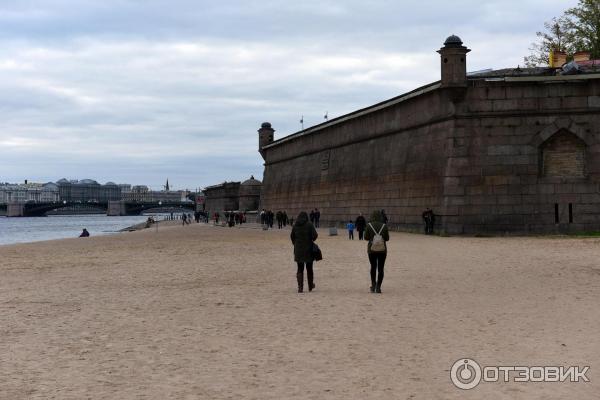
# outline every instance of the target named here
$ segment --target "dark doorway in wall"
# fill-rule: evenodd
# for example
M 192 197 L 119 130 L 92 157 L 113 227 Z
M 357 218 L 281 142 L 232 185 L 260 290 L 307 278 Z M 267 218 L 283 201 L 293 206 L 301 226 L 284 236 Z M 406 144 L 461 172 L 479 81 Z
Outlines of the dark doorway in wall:
M 573 223 L 573 204 L 571 203 L 569 203 L 569 223 Z
M 558 224 L 560 222 L 559 219 L 559 207 L 558 203 L 555 203 L 554 208 L 555 223 Z

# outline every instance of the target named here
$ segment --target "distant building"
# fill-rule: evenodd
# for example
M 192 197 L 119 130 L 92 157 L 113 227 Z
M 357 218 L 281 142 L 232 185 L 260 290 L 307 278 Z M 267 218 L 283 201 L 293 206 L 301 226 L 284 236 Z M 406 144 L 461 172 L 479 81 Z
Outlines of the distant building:
M 130 184 L 118 184 L 121 190 L 121 194 L 123 195 L 125 193 L 131 192 L 132 188 L 132 185 Z
M 57 184 L 52 182 L 48 182 L 50 183 L 43 184 L 40 193 L 40 197 L 39 202 L 56 202 L 60 200 L 59 192 L 59 188 Z
M 153 201 L 172 202 L 192 202 L 187 197 L 189 193 L 188 191 L 180 190 L 178 191 L 152 191 L 151 194 Z
M 216 212 L 231 211 L 256 211 L 258 208 L 262 183 L 252 177 L 242 183 L 238 182 L 225 182 L 221 184 L 207 187 L 203 189 L 205 200 L 205 210 L 211 214 Z
M 137 202 L 151 201 L 150 191 L 148 187 L 144 185 L 133 185 L 135 186 L 130 186 L 130 190 L 126 192 L 122 192 L 122 200 L 127 201 L 139 201 Z
M 249 179 L 241 183 L 239 190 L 239 203 L 238 208 L 242 211 L 251 211 L 258 210 L 262 185 L 262 183 L 254 178 L 252 175 Z
M 144 185 L 136 185 L 131 187 L 130 191 L 122 192 L 122 200 L 126 201 L 147 202 L 156 202 L 161 201 L 166 203 L 183 202 L 192 201 L 187 198 L 189 191 L 153 191 Z
M 0 204 L 35 202 L 55 202 L 59 201 L 59 194 L 58 185 L 50 182 L 45 184 L 37 183 L 15 184 L 0 184 Z
M 187 196 L 191 193 L 185 190 L 173 191 L 167 190 L 156 191 L 150 190 L 146 185 L 116 184 L 110 181 L 103 185 L 92 179 L 74 180 L 68 180 L 64 178 L 55 183 L 51 182 L 43 184 L 37 183 L 14 184 L 8 183 L 0 183 L 0 204 L 35 202 L 53 202 L 64 201 L 78 203 L 103 203 L 110 201 L 162 202 L 169 203 L 192 202 Z
M 57 182 L 60 198 L 61 201 L 74 202 L 98 202 L 117 201 L 121 199 L 121 188 L 113 182 L 109 182 L 104 185 L 100 184 L 94 180 L 86 179 L 79 181 L 69 181 L 63 178 Z

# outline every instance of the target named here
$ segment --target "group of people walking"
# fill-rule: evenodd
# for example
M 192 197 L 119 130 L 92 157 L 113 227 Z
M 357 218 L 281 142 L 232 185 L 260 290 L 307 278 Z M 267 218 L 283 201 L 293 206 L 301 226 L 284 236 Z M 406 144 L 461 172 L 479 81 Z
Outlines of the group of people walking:
M 228 227 L 232 227 L 246 223 L 246 214 L 247 213 L 230 211 L 231 212 L 225 212 L 225 222 L 226 220 Z
M 246 213 L 244 212 L 224 211 L 224 221 L 229 227 L 233 227 L 236 225 L 240 225 L 246 222 Z M 220 215 L 217 211 L 213 215 L 213 219 L 215 223 L 219 225 Z M 208 217 L 206 217 L 206 221 L 208 224 Z
M 286 211 L 278 211 L 275 215 L 276 220 L 278 224 L 278 229 L 282 229 L 282 228 L 287 226 L 289 222 L 289 219 Z
M 370 275 L 371 281 L 370 292 L 375 293 L 380 293 L 384 277 L 384 268 L 387 255 L 387 243 L 389 239 L 388 218 L 384 210 L 376 210 L 371 215 L 369 221 L 361 214 L 354 221 L 350 220 L 346 225 L 349 239 L 354 240 L 354 229 L 358 234 L 358 240 L 368 240 L 367 252 L 370 265 Z M 299 293 L 304 292 L 304 269 L 306 272 L 309 292 L 315 289 L 313 264 L 315 259 L 315 244 L 318 234 L 316 230 L 319 226 L 320 212 L 315 208 L 308 216 L 306 212 L 301 212 L 293 226 L 290 238 L 294 247 L 294 259 L 297 264 L 297 280 Z M 436 214 L 428 208 L 422 214 L 426 234 L 433 234 Z
M 350 240 L 354 240 L 354 230 L 356 229 L 358 236 L 358 240 L 363 240 L 365 231 L 367 226 L 367 222 L 365 218 L 361 212 L 354 222 L 351 220 L 346 224 L 346 228 L 348 232 L 348 236 Z M 388 221 L 388 218 L 386 214 L 384 209 L 380 210 L 380 216 L 381 220 L 385 225 Z
M 288 218 L 287 212 L 279 210 L 275 214 L 270 210 L 263 209 L 260 214 L 260 223 L 265 227 L 269 228 L 273 228 L 274 222 L 277 222 L 278 229 L 281 229 L 285 227 L 289 224 L 292 225 L 293 223 L 293 218 Z
M 368 258 L 371 266 L 370 274 L 371 278 L 370 292 L 380 294 L 384 276 L 384 267 L 387 254 L 387 243 L 389 239 L 389 230 L 384 220 L 385 212 L 382 216 L 382 209 L 373 212 L 368 223 L 361 213 L 356 222 L 360 240 L 364 239 L 369 241 L 367 249 Z M 294 259 L 297 264 L 297 280 L 299 293 L 304 292 L 304 270 L 306 269 L 308 287 L 309 291 L 315 289 L 313 265 L 318 248 L 315 249 L 315 241 L 318 237 L 315 225 L 309 218 L 306 212 L 300 212 L 293 226 L 290 237 L 294 247 Z M 361 230 L 358 229 L 359 223 Z M 351 220 L 349 224 L 353 224 Z
M 271 210 L 267 210 L 263 209 L 260 213 L 260 221 L 261 225 L 266 226 L 270 228 L 274 227 L 273 226 L 275 215 Z

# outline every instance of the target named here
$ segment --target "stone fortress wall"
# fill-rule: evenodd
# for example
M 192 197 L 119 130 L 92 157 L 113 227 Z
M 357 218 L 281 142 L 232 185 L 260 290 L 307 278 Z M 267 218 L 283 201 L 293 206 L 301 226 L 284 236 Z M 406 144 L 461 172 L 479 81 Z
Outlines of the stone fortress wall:
M 600 74 L 556 75 L 554 71 L 508 70 L 487 75 L 466 76 L 466 55 L 469 51 L 456 36 L 450 36 L 440 51 L 442 80 L 401 96 L 274 141 L 274 130 L 269 123 L 264 123 L 259 131 L 259 146 L 265 165 L 260 207 L 273 210 L 286 210 L 289 216 L 318 207 L 321 211 L 323 226 L 337 224 L 378 209 L 385 209 L 393 228 L 410 231 L 422 229 L 421 212 L 430 206 L 438 216 L 435 230 L 456 234 L 577 232 L 600 230 Z
M 251 212 L 256 213 L 258 209 L 261 189 L 262 184 L 252 176 L 243 182 L 225 182 L 221 184 L 207 187 L 203 189 L 205 198 L 204 210 L 212 216 L 215 213 L 223 213 L 227 211 L 232 211 Z

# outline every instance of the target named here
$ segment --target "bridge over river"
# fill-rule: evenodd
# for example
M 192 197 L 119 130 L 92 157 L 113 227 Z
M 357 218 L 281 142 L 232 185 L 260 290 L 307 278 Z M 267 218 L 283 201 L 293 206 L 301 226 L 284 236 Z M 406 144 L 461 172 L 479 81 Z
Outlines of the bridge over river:
M 175 209 L 184 209 L 188 211 L 195 211 L 195 202 L 180 202 L 150 201 L 146 202 L 132 201 L 84 202 L 86 203 L 62 201 L 64 202 L 41 202 L 0 204 L 0 210 L 5 212 L 7 217 L 17 217 L 24 216 L 28 217 L 37 216 L 44 216 L 51 211 L 70 207 L 85 206 L 89 209 L 91 207 L 104 211 L 110 216 L 139 215 L 147 210 L 171 212 Z

